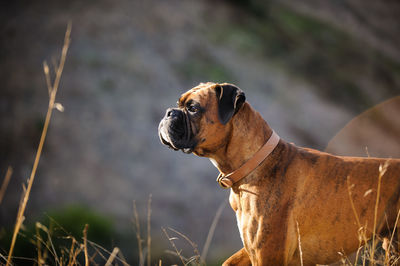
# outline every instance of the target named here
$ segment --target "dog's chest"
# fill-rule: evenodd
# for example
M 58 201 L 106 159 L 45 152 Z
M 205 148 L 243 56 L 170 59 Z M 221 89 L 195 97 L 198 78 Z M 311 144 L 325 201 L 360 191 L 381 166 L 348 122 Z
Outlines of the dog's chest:
M 230 198 L 229 197 L 230 204 L 236 214 L 238 228 L 239 230 L 241 239 L 243 244 L 248 251 L 253 252 L 262 247 L 262 243 L 264 238 L 262 234 L 265 234 L 265 219 L 267 218 L 265 215 L 265 210 L 260 205 L 260 203 L 255 194 L 249 193 L 237 192 L 231 191 Z M 250 254 L 250 256 L 254 256 L 256 254 Z

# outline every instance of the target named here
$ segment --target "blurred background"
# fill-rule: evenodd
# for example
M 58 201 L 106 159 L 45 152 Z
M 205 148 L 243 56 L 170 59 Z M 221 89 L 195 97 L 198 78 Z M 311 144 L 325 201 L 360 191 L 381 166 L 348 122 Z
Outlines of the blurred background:
M 67 232 L 81 235 L 83 224 L 89 223 L 89 238 L 110 249 L 114 246 L 120 247 L 128 262 L 134 265 L 138 263 L 137 244 L 132 218 L 134 200 L 145 230 L 148 200 L 151 194 L 152 257 L 155 264 L 160 260 L 174 262 L 174 257 L 164 252 L 172 247 L 161 228 L 171 227 L 183 233 L 202 249 L 212 222 L 219 206 L 228 200 L 229 191 L 222 190 L 215 182 L 218 172 L 207 159 L 172 151 L 159 143 L 157 128 L 166 108 L 174 106 L 180 94 L 201 82 L 233 82 L 246 93 L 247 99 L 283 139 L 296 144 L 343 155 L 400 157 L 400 1 L 378 1 L 346 0 L 335 1 L 313 0 L 227 0 L 223 1 L 171 0 L 25 1 L 0 3 L 0 181 L 4 178 L 7 167 L 12 165 L 14 172 L 0 208 L 0 254 L 8 254 L 10 231 L 14 225 L 22 188 L 30 173 L 48 105 L 48 95 L 42 64 L 45 59 L 52 66 L 59 58 L 67 23 L 72 22 L 71 42 L 57 99 L 65 108 L 64 112 L 54 112 L 25 217 L 25 235 L 20 236 L 16 255 L 30 256 L 29 230 L 36 221 L 44 222 L 50 217 L 63 226 Z M 219 263 L 241 247 L 234 214 L 227 203 L 217 225 L 206 260 L 210 265 Z M 175 242 L 187 257 L 193 255 L 193 249 L 181 238 Z

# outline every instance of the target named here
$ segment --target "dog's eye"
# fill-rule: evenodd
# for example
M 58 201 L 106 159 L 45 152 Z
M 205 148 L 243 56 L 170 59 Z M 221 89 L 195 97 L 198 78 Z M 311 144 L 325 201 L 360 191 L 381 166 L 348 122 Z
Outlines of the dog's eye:
M 188 111 L 192 113 L 196 113 L 199 109 L 196 105 L 191 105 L 193 104 L 189 105 L 186 107 Z

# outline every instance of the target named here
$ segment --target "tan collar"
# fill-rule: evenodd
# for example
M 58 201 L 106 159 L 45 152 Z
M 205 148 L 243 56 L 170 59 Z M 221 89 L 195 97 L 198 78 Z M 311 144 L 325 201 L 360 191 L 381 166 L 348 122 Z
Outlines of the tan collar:
M 230 188 L 233 184 L 237 182 L 249 174 L 263 162 L 271 153 L 279 143 L 280 137 L 273 131 L 271 136 L 268 140 L 260 150 L 254 154 L 252 158 L 250 159 L 239 168 L 232 172 L 224 176 L 221 172 L 216 180 L 222 188 Z

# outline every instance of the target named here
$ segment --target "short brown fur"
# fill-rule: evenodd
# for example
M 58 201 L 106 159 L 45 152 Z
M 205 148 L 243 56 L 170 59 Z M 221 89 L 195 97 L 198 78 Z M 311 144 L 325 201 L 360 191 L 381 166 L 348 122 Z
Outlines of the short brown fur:
M 379 166 L 384 164 L 389 159 L 342 157 L 310 149 L 300 148 L 281 139 L 278 145 L 269 157 L 255 170 L 232 187 L 229 200 L 231 206 L 236 213 L 237 221 L 244 247 L 225 261 L 224 265 L 300 265 L 300 257 L 296 223 L 300 233 L 303 264 L 307 265 L 332 263 L 340 259 L 338 252 L 353 253 L 358 247 L 358 227 L 348 194 L 347 177 L 352 186 L 352 198 L 362 226 L 367 225 L 367 236 L 371 238 L 374 221 L 374 209 L 378 184 Z M 220 123 L 217 116 L 218 104 L 213 83 L 202 84 L 182 95 L 179 104 L 183 106 L 190 99 L 199 102 L 206 110 L 200 121 L 194 121 L 192 126 L 196 128 L 198 144 L 192 153 L 211 158 L 221 173 L 227 174 L 238 168 L 251 157 L 268 139 L 273 132 L 262 117 L 246 102 L 225 126 Z M 400 159 L 390 159 L 387 171 L 382 178 L 377 220 L 377 233 L 392 230 L 399 207 L 400 189 Z M 373 193 L 364 195 L 371 188 Z

